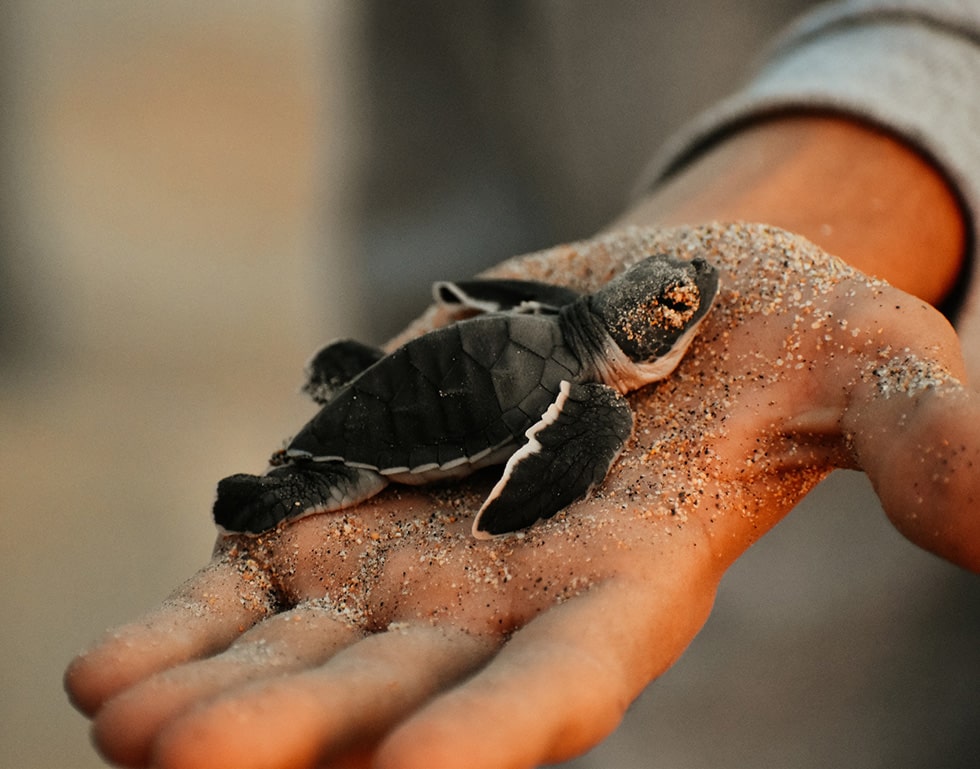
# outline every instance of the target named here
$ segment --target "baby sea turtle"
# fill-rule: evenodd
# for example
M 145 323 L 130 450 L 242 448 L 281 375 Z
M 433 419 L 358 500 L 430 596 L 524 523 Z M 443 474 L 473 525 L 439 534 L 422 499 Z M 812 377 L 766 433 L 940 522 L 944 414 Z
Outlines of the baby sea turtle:
M 273 455 L 265 475 L 235 474 L 219 482 L 214 510 L 215 523 L 227 532 L 262 533 L 289 519 L 347 508 L 376 494 L 390 482 L 417 484 L 464 476 L 483 466 L 506 463 L 501 477 L 474 518 L 473 535 L 482 538 L 514 531 L 553 515 L 600 483 L 632 432 L 633 414 L 623 394 L 667 376 L 678 364 L 716 296 L 719 283 L 716 270 L 702 258 L 684 261 L 661 254 L 643 259 L 591 295 L 544 283 L 506 280 L 478 280 L 434 285 L 436 301 L 478 314 L 421 336 L 388 354 L 353 341 L 332 342 L 316 354 L 308 366 L 305 390 L 323 407 L 282 450 Z

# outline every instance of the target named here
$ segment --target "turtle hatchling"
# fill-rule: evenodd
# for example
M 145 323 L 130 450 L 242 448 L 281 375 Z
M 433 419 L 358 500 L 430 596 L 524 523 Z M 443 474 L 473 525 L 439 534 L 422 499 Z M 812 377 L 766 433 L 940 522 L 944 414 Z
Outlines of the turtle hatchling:
M 323 407 L 284 448 L 274 454 L 264 475 L 236 474 L 219 481 L 213 513 L 217 525 L 226 532 L 258 534 L 300 517 L 348 508 L 380 492 L 389 482 L 420 484 L 465 476 L 480 468 L 503 463 L 503 473 L 476 515 L 471 531 L 478 539 L 513 532 L 550 517 L 601 482 L 632 433 L 633 415 L 624 394 L 669 375 L 679 363 L 719 290 L 718 272 L 705 259 L 680 260 L 661 253 L 641 260 L 590 295 L 546 283 L 494 279 L 435 283 L 435 301 L 472 315 L 416 338 L 389 354 L 347 339 L 327 345 L 310 360 L 304 389 Z

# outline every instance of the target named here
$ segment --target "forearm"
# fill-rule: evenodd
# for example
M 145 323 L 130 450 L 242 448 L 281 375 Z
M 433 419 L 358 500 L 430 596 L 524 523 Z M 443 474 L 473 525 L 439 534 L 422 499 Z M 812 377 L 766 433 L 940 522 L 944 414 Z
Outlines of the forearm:
M 719 143 L 654 190 L 617 221 L 616 225 L 678 225 L 730 220 L 765 222 L 801 234 L 864 272 L 881 277 L 935 305 L 963 278 L 965 227 L 957 199 L 939 172 L 911 149 L 887 135 L 850 120 L 832 117 L 798 116 L 769 120 L 742 130 Z

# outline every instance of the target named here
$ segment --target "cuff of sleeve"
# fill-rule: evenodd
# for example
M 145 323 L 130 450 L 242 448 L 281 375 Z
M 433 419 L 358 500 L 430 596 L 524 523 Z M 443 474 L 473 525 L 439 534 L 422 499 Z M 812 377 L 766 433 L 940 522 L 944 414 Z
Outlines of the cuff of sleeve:
M 777 46 L 765 66 L 745 88 L 702 115 L 666 144 L 642 177 L 642 190 L 654 188 L 712 145 L 747 124 L 783 114 L 815 111 L 845 114 L 888 131 L 914 146 L 951 180 L 974 224 L 980 217 L 980 97 L 980 28 L 973 39 L 966 32 L 903 18 L 860 17 L 828 18 L 821 28 L 804 22 Z
M 868 2 L 829 6 L 805 18 L 778 41 L 759 72 L 745 88 L 696 119 L 665 145 L 641 179 L 641 193 L 654 188 L 712 145 L 746 125 L 783 114 L 813 112 L 843 114 L 885 130 L 914 147 L 946 176 L 959 196 L 967 224 L 968 246 L 974 265 L 980 263 L 976 238 L 980 216 L 980 55 L 980 18 L 951 18 L 940 9 L 955 4 L 938 2 L 935 13 L 912 13 L 907 2 L 877 3 L 875 12 L 861 10 Z

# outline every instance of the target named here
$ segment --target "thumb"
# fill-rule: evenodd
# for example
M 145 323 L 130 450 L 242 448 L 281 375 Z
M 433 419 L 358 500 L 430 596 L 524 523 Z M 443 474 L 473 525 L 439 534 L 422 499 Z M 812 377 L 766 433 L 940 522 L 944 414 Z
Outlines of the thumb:
M 858 465 L 867 473 L 889 519 L 904 536 L 919 546 L 969 570 L 980 573 L 980 394 L 968 389 L 936 365 L 906 360 L 902 367 L 880 366 L 851 403 L 844 418 L 844 427 L 852 443 Z

